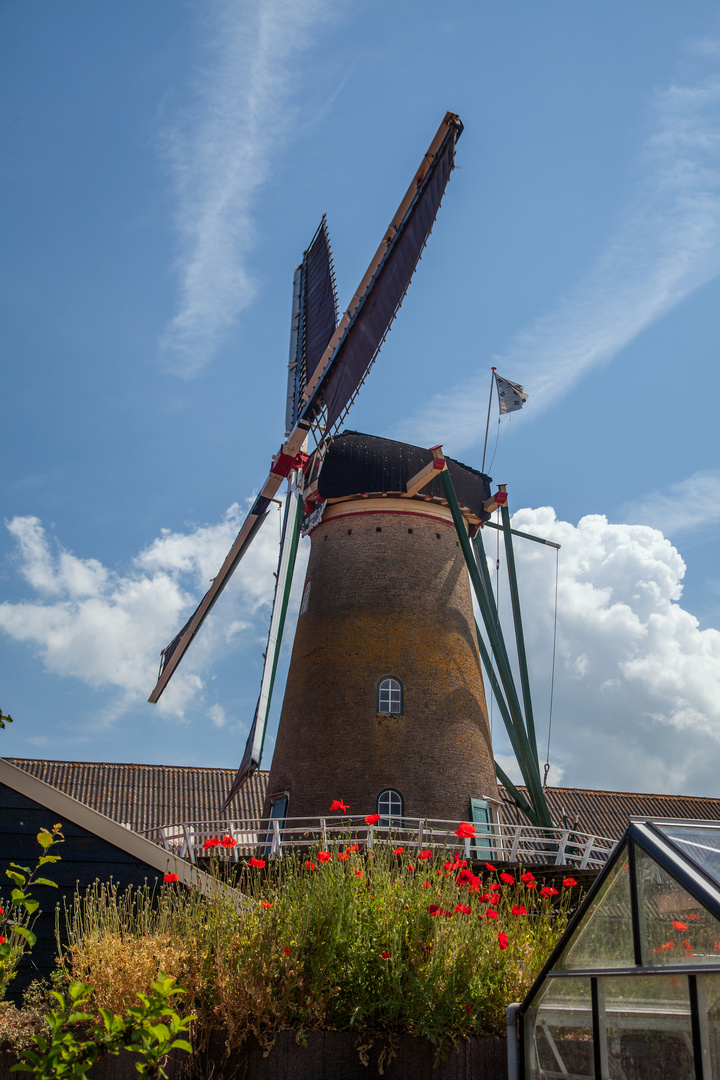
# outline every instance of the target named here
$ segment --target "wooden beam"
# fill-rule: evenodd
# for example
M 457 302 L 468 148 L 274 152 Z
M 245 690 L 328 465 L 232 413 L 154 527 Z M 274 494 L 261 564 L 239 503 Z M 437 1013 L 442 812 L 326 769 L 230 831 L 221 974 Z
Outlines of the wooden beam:
M 408 481 L 406 485 L 406 490 L 403 496 L 408 498 L 417 494 L 439 471 L 444 471 L 447 467 L 446 462 L 444 458 L 434 456 L 432 460 Z

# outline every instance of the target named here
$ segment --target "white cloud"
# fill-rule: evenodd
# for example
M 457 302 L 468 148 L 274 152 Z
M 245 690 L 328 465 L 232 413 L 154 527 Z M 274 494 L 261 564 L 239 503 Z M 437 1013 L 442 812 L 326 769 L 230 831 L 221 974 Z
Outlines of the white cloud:
M 663 492 L 651 493 L 623 507 L 621 512 L 623 519 L 653 526 L 670 536 L 685 535 L 720 524 L 720 470 L 705 470 L 696 472 L 685 480 L 669 487 Z
M 610 524 L 603 515 L 589 515 L 575 525 L 557 520 L 551 507 L 519 510 L 512 519 L 515 528 L 560 543 L 557 657 L 551 757 L 567 784 L 611 789 L 716 794 L 720 752 L 720 631 L 700 628 L 697 619 L 680 605 L 685 564 L 676 549 L 659 531 L 643 525 Z M 517 540 L 516 553 L 541 759 L 545 754 L 550 687 L 555 577 L 553 549 Z M 502 622 L 511 636 L 511 616 L 503 607 Z M 497 722 L 494 735 L 502 751 Z
M 255 287 L 247 260 L 254 243 L 253 205 L 260 191 L 268 182 L 275 157 L 298 127 L 298 109 L 292 98 L 300 77 L 294 66 L 301 53 L 312 44 L 314 32 L 334 14 L 328 0 L 243 0 L 234 3 L 213 5 L 206 17 L 210 20 L 209 63 L 197 82 L 197 104 L 181 126 L 168 135 L 168 154 L 176 186 L 177 202 L 176 224 L 180 253 L 176 263 L 181 285 L 178 309 L 161 338 L 160 351 L 168 369 L 187 378 L 206 366 L 240 312 L 254 299 Z
M 33 517 L 15 517 L 7 526 L 16 541 L 18 569 L 38 598 L 0 605 L 0 629 L 15 640 L 36 648 L 48 672 L 77 678 L 89 686 L 114 691 L 101 719 L 111 724 L 133 704 L 144 700 L 155 684 L 160 649 L 167 644 L 194 609 L 231 546 L 244 515 L 234 504 L 219 523 L 194 527 L 184 534 L 166 531 L 136 556 L 126 574 L 112 571 L 94 559 L 81 559 L 49 541 L 40 521 Z M 263 640 L 267 632 L 267 611 L 272 599 L 279 538 L 279 513 L 270 516 L 159 702 L 158 710 L 180 719 L 188 709 L 204 703 L 207 692 L 206 679 L 214 661 L 226 654 L 228 648 Z M 221 705 L 210 704 L 207 715 L 217 727 L 226 722 Z M 298 575 L 302 577 L 306 553 L 304 547 L 299 556 Z
M 720 79 L 716 69 L 711 76 L 692 85 L 672 85 L 654 96 L 655 126 L 640 155 L 641 183 L 614 237 L 586 276 L 555 309 L 515 337 L 506 350 L 492 360 L 502 375 L 522 383 L 530 395 L 528 416 L 557 403 L 592 368 L 609 361 L 647 327 L 720 272 Z M 451 431 L 455 452 L 480 442 L 484 430 L 478 419 L 487 408 L 487 368 L 467 382 L 432 398 L 427 406 L 398 426 L 399 437 L 426 445 L 447 439 Z M 704 56 L 713 58 L 705 42 Z

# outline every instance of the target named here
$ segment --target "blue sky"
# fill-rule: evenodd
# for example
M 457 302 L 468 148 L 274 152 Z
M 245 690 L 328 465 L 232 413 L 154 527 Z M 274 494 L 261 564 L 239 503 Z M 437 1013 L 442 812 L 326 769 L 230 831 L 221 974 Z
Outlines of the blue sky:
M 716 413 L 720 292 L 720 21 L 714 3 L 445 3 L 219 2 L 215 4 L 5 1 L 0 7 L 3 418 L 2 525 L 0 532 L 0 706 L 16 720 L 2 738 L 4 755 L 236 766 L 257 698 L 278 527 L 271 521 L 158 707 L 145 704 L 160 653 L 212 578 L 282 437 L 292 272 L 324 212 L 328 215 L 341 308 L 346 305 L 446 109 L 458 112 L 465 124 L 446 198 L 406 301 L 349 421 L 354 428 L 431 445 L 480 466 L 490 364 L 530 391 L 526 410 L 504 420 L 491 472 L 528 528 L 561 538 L 559 644 L 551 758 L 556 781 L 597 787 L 715 793 L 720 755 L 720 576 L 717 569 L 720 475 Z M 518 555 L 542 735 L 546 730 L 554 561 L 541 548 Z M 509 751 L 496 729 L 497 753 Z

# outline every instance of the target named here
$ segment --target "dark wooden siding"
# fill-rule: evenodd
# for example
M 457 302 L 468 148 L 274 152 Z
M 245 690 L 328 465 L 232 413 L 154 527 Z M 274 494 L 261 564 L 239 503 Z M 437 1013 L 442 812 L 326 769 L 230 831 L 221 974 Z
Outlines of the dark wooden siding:
M 17 999 L 32 979 L 47 977 L 54 970 L 57 951 L 55 937 L 55 907 L 59 904 L 62 913 L 63 903 L 71 904 L 77 888 L 83 891 L 97 880 L 115 882 L 121 887 L 140 886 L 147 880 L 151 887 L 163 877 L 162 873 L 93 833 L 0 782 L 0 894 L 7 903 L 13 885 L 5 873 L 13 862 L 33 868 L 42 852 L 35 838 L 42 827 L 51 829 L 56 822 L 62 822 L 65 841 L 51 852 L 61 856 L 61 861 L 43 868 L 46 877 L 57 882 L 58 888 L 38 887 L 33 894 L 40 901 L 41 913 L 32 927 L 39 940 L 30 955 L 24 957 L 17 976 L 11 985 L 10 997 Z

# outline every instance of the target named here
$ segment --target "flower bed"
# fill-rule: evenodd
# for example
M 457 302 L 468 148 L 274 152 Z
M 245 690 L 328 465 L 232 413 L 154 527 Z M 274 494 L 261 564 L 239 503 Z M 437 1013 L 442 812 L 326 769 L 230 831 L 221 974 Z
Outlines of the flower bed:
M 422 1036 L 437 1045 L 471 1036 L 504 1035 L 506 1006 L 523 997 L 565 927 L 573 888 L 540 886 L 530 873 L 517 877 L 489 866 L 478 876 L 455 851 L 444 855 L 377 844 L 372 853 L 351 842 L 333 851 L 319 850 L 269 863 L 254 857 L 241 869 L 238 885 L 251 901 L 238 912 L 227 893 L 210 901 L 170 880 L 155 899 L 146 891 L 121 893 L 98 884 L 68 914 L 68 945 L 63 964 L 68 975 L 94 985 L 96 1006 L 119 1013 L 133 1003 L 138 990 L 146 992 L 159 968 L 187 989 L 184 1007 L 199 1014 L 195 1042 L 202 1047 L 214 1029 L 223 1029 L 229 1055 L 255 1040 L 267 1051 L 281 1032 L 348 1031 L 360 1036 L 360 1044 L 407 1035 Z

